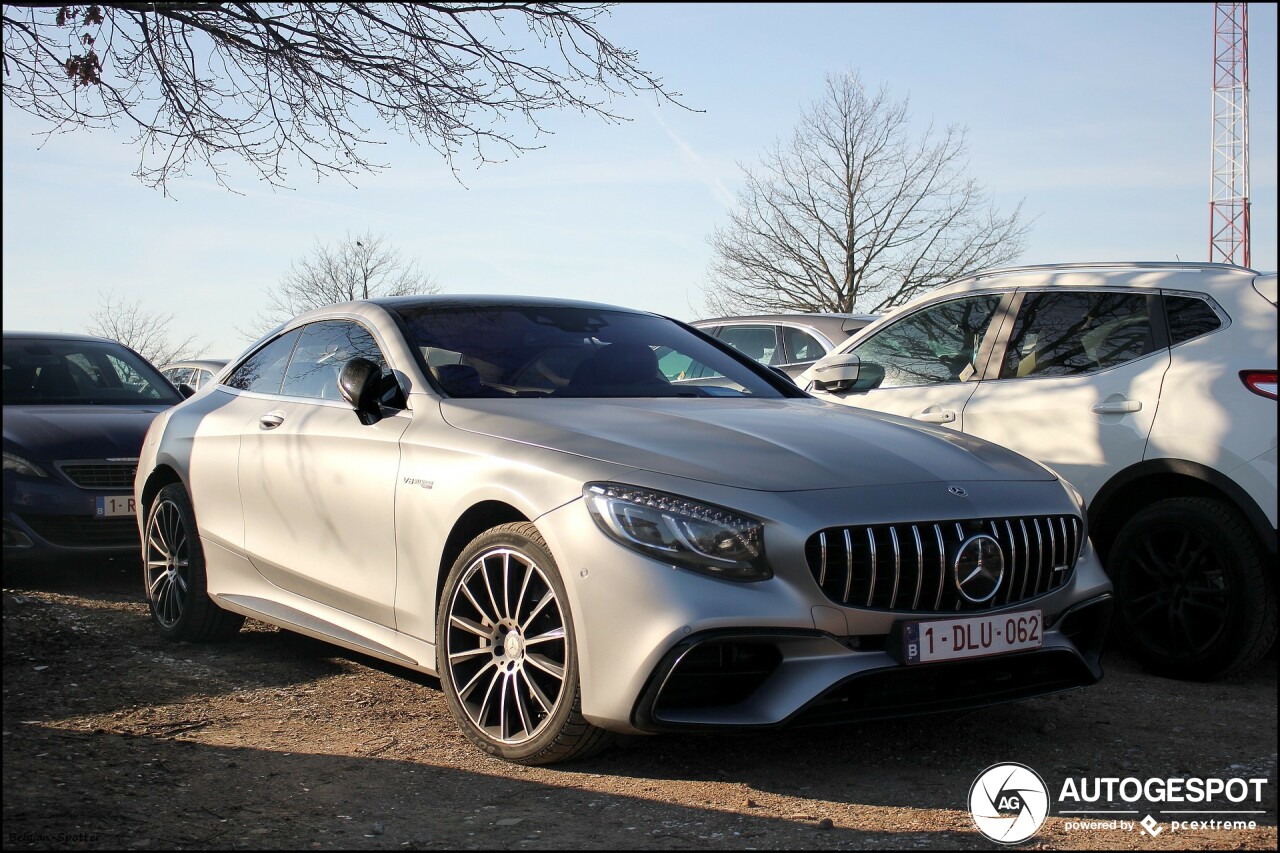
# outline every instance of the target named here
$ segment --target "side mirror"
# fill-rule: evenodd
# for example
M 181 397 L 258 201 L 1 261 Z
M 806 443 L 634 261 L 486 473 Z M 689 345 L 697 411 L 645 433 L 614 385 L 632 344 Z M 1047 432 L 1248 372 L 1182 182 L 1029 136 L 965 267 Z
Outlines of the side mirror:
M 177 389 L 182 397 L 186 399 L 190 398 L 196 393 L 196 389 L 185 383 L 179 384 Z
M 831 392 L 846 390 L 852 387 L 857 381 L 861 372 L 861 361 L 857 355 L 841 354 L 828 360 L 824 359 L 815 364 L 809 374 L 815 390 Z
M 381 410 L 378 398 L 381 368 L 371 360 L 360 357 L 355 357 L 345 363 L 338 378 L 339 391 L 342 397 L 353 409 L 363 424 L 370 425 L 381 419 Z

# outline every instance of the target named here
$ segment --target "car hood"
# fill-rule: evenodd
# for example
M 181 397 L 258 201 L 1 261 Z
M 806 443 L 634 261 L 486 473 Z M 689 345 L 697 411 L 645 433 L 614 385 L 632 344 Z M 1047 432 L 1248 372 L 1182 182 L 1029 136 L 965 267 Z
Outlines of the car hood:
M 45 462 L 68 459 L 138 458 L 147 430 L 155 416 L 167 407 L 160 405 L 130 406 L 26 405 L 6 405 L 3 410 L 3 437 L 5 449 L 36 461 Z
M 922 426 L 891 416 L 813 400 L 591 399 L 453 400 L 441 403 L 445 421 L 460 429 L 635 468 L 734 487 L 770 491 L 789 491 L 941 481 L 1052 480 L 1055 476 L 1042 466 L 997 445 L 942 428 Z

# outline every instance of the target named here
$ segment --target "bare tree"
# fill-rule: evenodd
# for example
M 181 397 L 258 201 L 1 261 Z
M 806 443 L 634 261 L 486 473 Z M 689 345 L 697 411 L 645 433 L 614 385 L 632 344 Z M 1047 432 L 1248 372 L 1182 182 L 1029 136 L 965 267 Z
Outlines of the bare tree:
M 437 293 L 441 289 L 432 277 L 421 272 L 416 260 L 405 260 L 397 249 L 387 244 L 386 238 L 367 232 L 356 237 L 348 233 L 345 239 L 333 245 L 325 245 L 318 240 L 311 254 L 295 261 L 268 296 L 269 308 L 252 327 L 239 330 L 248 339 L 255 339 L 274 326 L 308 310 L 339 302 L 390 296 Z
M 373 117 L 432 146 L 452 164 L 461 149 L 470 148 L 478 162 L 490 161 L 494 146 L 505 156 L 536 148 L 510 128 L 523 122 L 532 137 L 542 132 L 538 117 L 544 110 L 567 107 L 615 121 L 623 120 L 606 105 L 613 96 L 645 91 L 674 104 L 679 96 L 638 65 L 636 54 L 612 43 L 596 26 L 610 4 L 496 3 L 156 3 L 10 3 L 3 6 L 4 100 L 47 123 L 49 133 L 124 125 L 142 152 L 137 176 L 148 185 L 164 189 L 194 163 L 211 169 L 219 182 L 227 186 L 227 159 L 242 159 L 274 186 L 287 183 L 287 161 L 297 161 L 320 175 L 348 175 L 380 169 L 365 153 L 374 141 L 367 125 Z
M 939 136 L 930 127 L 916 139 L 910 138 L 907 100 L 891 101 L 885 88 L 869 94 L 855 72 L 827 76 L 824 97 L 811 105 L 789 141 L 778 144 L 764 156 L 758 170 L 745 169 L 745 183 L 728 226 L 717 229 L 709 241 L 715 254 L 704 298 L 710 314 L 883 311 L 959 275 L 1011 261 L 1021 253 L 1029 226 L 1020 221 L 1021 205 L 1006 217 L 997 213 L 980 185 L 965 175 L 965 130 L 952 126 Z
M 200 358 L 207 350 L 207 345 L 197 347 L 195 334 L 176 343 L 171 339 L 169 329 L 174 314 L 160 314 L 143 309 L 140 298 L 130 303 L 113 292 L 100 293 L 99 306 L 91 315 L 86 330 L 90 333 L 118 341 L 133 349 L 153 364 L 159 366 L 172 362 Z

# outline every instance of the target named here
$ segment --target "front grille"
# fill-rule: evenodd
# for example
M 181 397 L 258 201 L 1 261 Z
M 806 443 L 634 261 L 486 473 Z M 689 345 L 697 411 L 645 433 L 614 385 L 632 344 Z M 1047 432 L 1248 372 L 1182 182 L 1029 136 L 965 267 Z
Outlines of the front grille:
M 71 516 L 27 515 L 22 518 L 37 534 L 50 543 L 61 547 L 88 548 L 139 546 L 139 533 L 136 519 L 131 516 L 101 519 Z
M 60 463 L 57 467 L 74 483 L 84 489 L 132 489 L 137 466 L 136 462 L 119 463 L 75 462 L 73 463 Z
M 828 528 L 812 535 L 806 544 L 806 557 L 811 573 L 829 600 L 848 607 L 917 612 L 947 612 L 984 610 L 1033 598 L 1062 586 L 1069 579 L 1081 550 L 1082 524 L 1071 514 L 921 523 Z M 980 533 L 995 538 L 1004 556 L 1004 575 L 992 598 L 976 604 L 960 595 L 952 570 L 961 544 Z

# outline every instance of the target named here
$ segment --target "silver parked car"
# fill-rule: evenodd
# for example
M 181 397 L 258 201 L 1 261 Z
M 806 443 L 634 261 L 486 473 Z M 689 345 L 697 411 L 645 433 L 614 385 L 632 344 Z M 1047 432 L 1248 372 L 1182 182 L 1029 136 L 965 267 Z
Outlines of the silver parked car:
M 1111 588 L 1088 541 L 1079 494 L 1051 471 L 992 443 L 812 399 L 778 374 L 668 318 L 609 306 L 544 299 L 435 296 L 348 303 L 305 313 L 264 339 L 220 376 L 217 384 L 159 416 L 147 437 L 136 483 L 148 600 L 158 632 L 174 641 L 226 638 L 249 616 L 436 676 L 465 735 L 486 752 L 525 764 L 586 756 L 620 733 L 755 728 L 964 709 L 1082 687 L 1101 677 L 1098 658 L 1110 611 Z M 658 369 L 659 353 L 684 359 L 724 379 L 717 385 L 672 384 Z
M 197 359 L 170 363 L 160 367 L 160 372 L 176 387 L 186 384 L 193 390 L 198 390 L 211 380 L 227 363 L 227 359 Z
M 878 314 L 811 313 L 755 315 L 712 318 L 695 322 L 691 324 L 732 346 L 760 363 L 775 367 L 795 379 L 816 361 L 840 345 L 852 335 L 878 319 Z

